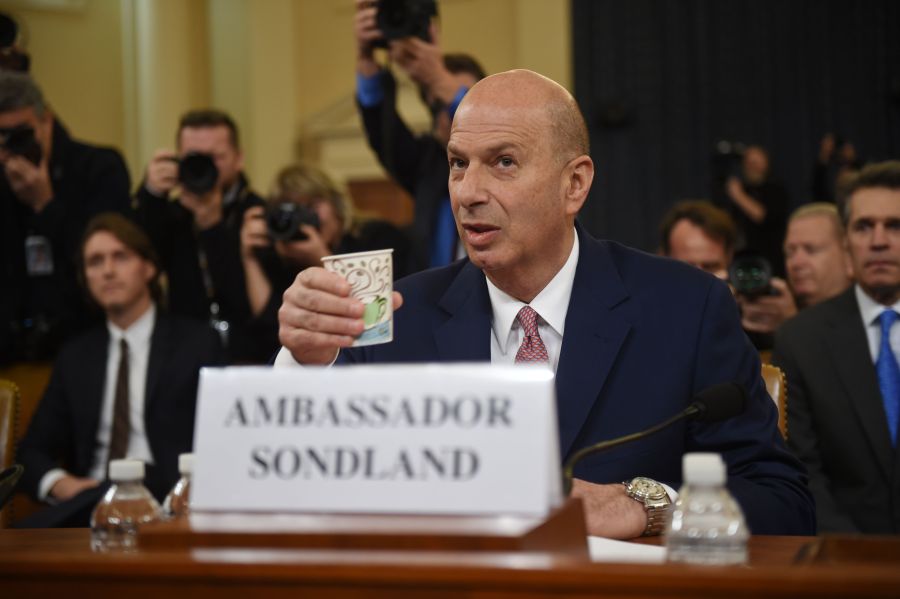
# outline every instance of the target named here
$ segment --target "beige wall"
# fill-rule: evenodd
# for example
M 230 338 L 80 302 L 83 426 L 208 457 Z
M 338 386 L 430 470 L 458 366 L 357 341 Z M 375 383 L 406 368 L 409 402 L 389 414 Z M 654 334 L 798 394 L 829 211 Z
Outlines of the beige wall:
M 121 9 L 118 0 L 60 3 L 69 10 L 40 10 L 32 8 L 38 3 L 24 2 L 0 2 L 2 10 L 12 12 L 21 22 L 29 37 L 28 50 L 32 57 L 32 72 L 40 84 L 48 101 L 73 134 L 105 144 L 121 147 L 124 137 L 124 113 L 123 70 L 120 33 Z
M 381 173 L 362 138 L 353 102 L 354 62 L 351 0 L 57 0 L 51 6 L 40 0 L 7 0 L 1 4 L 20 18 L 29 34 L 28 48 L 33 60 L 33 72 L 55 108 L 78 137 L 122 148 L 136 180 L 156 147 L 171 147 L 178 116 L 187 109 L 210 104 L 230 111 L 241 125 L 248 172 L 259 190 L 266 190 L 276 169 L 301 155 L 316 157 L 341 178 Z M 465 51 L 477 56 L 490 73 L 516 67 L 533 68 L 570 87 L 571 70 L 568 2 L 560 0 L 441 0 L 442 42 L 445 51 Z M 413 89 L 406 88 L 400 101 L 405 114 L 419 128 L 427 126 L 427 114 L 419 106 Z

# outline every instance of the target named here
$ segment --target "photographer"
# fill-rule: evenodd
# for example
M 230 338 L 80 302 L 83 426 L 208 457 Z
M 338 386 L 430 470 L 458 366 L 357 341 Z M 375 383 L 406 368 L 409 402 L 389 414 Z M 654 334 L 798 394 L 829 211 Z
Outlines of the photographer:
M 748 146 L 743 155 L 740 176 L 730 176 L 726 182 L 725 189 L 728 200 L 728 208 L 744 237 L 744 248 L 758 253 L 765 257 L 774 268 L 774 273 L 779 276 L 784 274 L 784 257 L 782 249 L 782 242 L 784 237 L 789 203 L 786 188 L 770 177 L 770 165 L 768 153 L 761 146 Z
M 412 231 L 413 248 L 409 265 L 411 271 L 448 264 L 459 256 L 458 238 L 449 201 L 447 182 L 449 174 L 446 151 L 450 125 L 457 106 L 468 89 L 485 75 L 477 61 L 464 53 L 443 55 L 430 19 L 436 12 L 436 2 L 417 0 L 383 0 L 379 3 L 368 0 L 356 0 L 354 29 L 357 45 L 357 103 L 369 143 L 387 172 L 413 196 L 415 204 Z M 432 114 L 433 122 L 431 134 L 416 137 L 398 115 L 395 104 L 396 83 L 390 71 L 375 60 L 375 51 L 378 44 L 387 46 L 389 56 L 419 87 L 422 100 Z
M 279 349 L 277 312 L 282 300 L 282 295 L 298 273 L 309 266 L 320 266 L 323 257 L 335 254 L 393 248 L 394 278 L 404 277 L 409 250 L 409 241 L 401 231 L 384 221 L 360 218 L 355 215 L 351 203 L 324 172 L 310 165 L 296 164 L 279 171 L 267 206 L 253 206 L 245 212 L 241 236 L 241 254 L 246 280 L 246 292 L 252 316 L 248 330 L 255 357 L 260 360 L 268 360 Z
M 845 230 L 838 211 L 834 205 L 826 203 L 811 203 L 798 208 L 790 216 L 784 241 L 785 261 L 788 283 L 776 278 L 772 278 L 771 285 L 778 293 L 757 297 L 738 297 L 742 310 L 743 325 L 746 330 L 767 336 L 771 344 L 772 336 L 785 321 L 793 317 L 798 312 L 836 296 L 846 290 L 853 282 L 852 266 L 845 244 Z
M 53 359 L 61 342 L 91 324 L 91 312 L 77 282 L 74 256 L 87 221 L 96 214 L 107 211 L 127 213 L 129 209 L 129 176 L 123 158 L 113 149 L 96 147 L 72 139 L 47 105 L 39 88 L 27 74 L 0 70 L 0 290 L 0 363 L 18 360 Z
M 200 110 L 186 113 L 178 124 L 177 152 L 158 150 L 148 166 L 145 179 L 136 195 L 138 219 L 154 242 L 168 279 L 168 308 L 171 313 L 206 320 L 221 334 L 231 362 L 245 362 L 253 359 L 244 350 L 248 343 L 243 325 L 250 318 L 240 254 L 240 229 L 246 208 L 264 203 L 251 189 L 242 171 L 243 159 L 236 123 L 227 114 L 214 110 Z

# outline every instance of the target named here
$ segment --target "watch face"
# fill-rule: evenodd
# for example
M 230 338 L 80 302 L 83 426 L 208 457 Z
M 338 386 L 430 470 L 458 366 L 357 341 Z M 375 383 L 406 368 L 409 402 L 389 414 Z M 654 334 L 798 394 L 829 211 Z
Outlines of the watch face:
M 630 494 L 637 498 L 644 499 L 658 499 L 667 496 L 665 489 L 661 484 L 651 479 L 642 477 L 637 477 L 630 482 L 629 487 Z

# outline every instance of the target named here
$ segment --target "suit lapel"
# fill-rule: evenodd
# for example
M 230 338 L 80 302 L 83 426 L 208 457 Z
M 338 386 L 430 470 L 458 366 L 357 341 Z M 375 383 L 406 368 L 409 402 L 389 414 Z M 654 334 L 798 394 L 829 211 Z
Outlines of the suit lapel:
M 439 302 L 439 306 L 450 315 L 449 319 L 435 329 L 434 335 L 440 361 L 491 361 L 490 341 L 492 310 L 484 274 L 471 263 L 467 263 L 462 269 Z
M 629 297 L 605 244 L 590 238 L 579 227 L 580 253 L 567 314 L 563 341 L 556 379 L 557 400 L 559 417 L 561 456 L 567 455 L 593 406 L 607 378 L 632 325 L 613 309 Z
M 96 441 L 99 425 L 107 376 L 107 366 L 109 346 L 109 333 L 105 325 L 90 337 L 79 370 L 81 384 L 77 389 L 75 398 L 78 405 L 74 408 L 74 413 L 82 419 L 87 432 L 86 438 Z M 92 444 L 86 460 L 89 465 L 93 459 L 94 448 Z
M 155 391 L 162 378 L 167 358 L 174 349 L 171 345 L 171 338 L 168 321 L 157 310 L 151 339 L 147 370 L 147 378 L 145 386 L 144 411 L 145 426 L 149 419 L 156 394 Z
M 894 450 L 891 443 L 880 390 L 871 358 L 867 337 L 862 325 L 858 304 L 855 298 L 853 286 L 842 297 L 831 316 L 829 324 L 832 328 L 832 334 L 827 336 L 828 349 L 834 361 L 834 366 L 845 389 L 844 397 L 848 398 L 866 433 L 866 437 L 886 478 L 891 477 Z

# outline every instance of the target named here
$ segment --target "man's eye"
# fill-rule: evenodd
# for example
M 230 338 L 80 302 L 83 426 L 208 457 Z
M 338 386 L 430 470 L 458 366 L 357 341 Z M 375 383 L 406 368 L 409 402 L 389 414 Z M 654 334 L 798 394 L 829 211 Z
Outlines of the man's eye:
M 510 167 L 514 165 L 514 162 L 512 158 L 506 156 L 499 158 L 498 163 L 499 165 L 505 167 Z
M 457 169 L 464 168 L 465 164 L 463 160 L 458 158 L 451 158 L 449 161 L 450 169 Z

